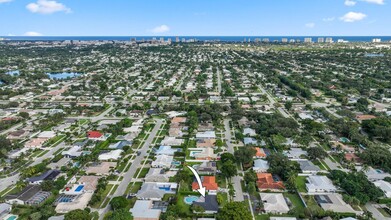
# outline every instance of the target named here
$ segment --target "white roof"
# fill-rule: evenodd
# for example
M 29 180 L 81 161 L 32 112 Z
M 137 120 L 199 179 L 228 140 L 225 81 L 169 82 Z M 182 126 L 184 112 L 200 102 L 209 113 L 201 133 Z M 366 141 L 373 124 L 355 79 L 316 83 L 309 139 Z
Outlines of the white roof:
M 112 159 L 113 160 L 117 160 L 121 157 L 121 153 L 124 151 L 120 149 L 116 149 L 118 150 L 113 150 L 99 155 L 98 159 L 101 160 L 108 160 Z
M 336 189 L 332 182 L 328 177 L 324 176 L 318 176 L 314 175 L 316 176 L 311 176 L 307 177 L 307 181 L 310 183 L 306 183 L 306 185 L 309 191 L 312 189 L 315 190 L 315 189 L 317 190 L 321 189 L 327 191 L 335 191 Z
M 391 193 L 391 185 L 390 183 L 383 180 L 380 180 L 373 183 L 384 192 L 385 192 L 386 195 L 390 195 Z
M 264 204 L 264 208 L 266 212 L 267 212 L 276 213 L 274 212 L 283 213 L 287 213 L 289 210 L 289 208 L 286 202 L 282 193 L 260 193 L 261 198 Z
M 170 167 L 173 160 L 173 156 L 163 155 L 158 155 L 157 157 L 156 155 L 156 160 L 151 163 L 152 167 Z
M 45 131 L 41 132 L 38 136 L 40 138 L 50 138 L 48 139 L 55 137 L 56 135 L 57 134 L 53 131 Z
M 209 138 L 216 138 L 215 131 L 207 131 L 203 132 L 199 132 L 196 134 L 196 138 L 198 139 Z
M 265 170 L 269 169 L 269 165 L 267 161 L 262 159 L 257 159 L 255 160 L 254 161 L 254 168 L 267 169 Z
M 132 209 L 129 210 L 132 214 L 134 218 L 141 219 L 159 219 L 160 213 L 161 215 L 161 210 L 159 209 L 152 209 L 153 203 L 152 205 L 152 201 L 148 200 L 137 200 L 134 205 Z

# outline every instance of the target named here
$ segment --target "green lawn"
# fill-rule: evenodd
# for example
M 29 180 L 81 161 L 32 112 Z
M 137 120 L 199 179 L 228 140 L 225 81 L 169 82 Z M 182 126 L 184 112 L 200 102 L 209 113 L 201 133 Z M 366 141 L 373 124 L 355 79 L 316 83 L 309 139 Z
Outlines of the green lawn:
M 306 177 L 304 176 L 298 176 L 296 179 L 296 186 L 298 191 L 301 192 L 307 192 L 305 182 L 306 184 Z
M 299 213 L 303 213 L 305 207 L 298 194 L 294 193 L 284 193 L 284 196 L 288 198 L 289 198 L 289 199 L 292 203 L 295 208 L 297 208 L 297 209 Z
M 135 182 L 133 186 L 133 183 L 130 183 L 127 190 L 127 194 L 128 192 L 131 193 L 137 193 L 141 187 L 143 183 L 141 182 Z

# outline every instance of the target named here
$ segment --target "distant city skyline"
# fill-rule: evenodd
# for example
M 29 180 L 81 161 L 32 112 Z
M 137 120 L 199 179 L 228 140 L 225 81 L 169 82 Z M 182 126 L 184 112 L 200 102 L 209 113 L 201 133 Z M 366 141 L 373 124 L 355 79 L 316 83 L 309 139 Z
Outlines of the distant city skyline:
M 68 0 L 0 0 L 0 36 L 280 36 L 386 36 L 391 35 L 391 18 L 389 14 L 391 7 L 387 0 L 319 0 L 312 2 L 305 0 L 267 0 L 259 1 L 253 0 L 244 2 L 237 0 L 201 0 L 192 2 L 177 0 L 155 1 L 132 1 L 118 0 L 114 1 Z

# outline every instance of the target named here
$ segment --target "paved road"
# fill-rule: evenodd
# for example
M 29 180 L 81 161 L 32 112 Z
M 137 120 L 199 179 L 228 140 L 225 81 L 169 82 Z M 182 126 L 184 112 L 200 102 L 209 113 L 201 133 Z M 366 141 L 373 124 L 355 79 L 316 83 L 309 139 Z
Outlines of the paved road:
M 221 96 L 222 87 L 221 85 L 222 85 L 221 79 L 221 75 L 220 70 L 218 67 L 216 72 L 217 76 L 217 82 L 218 80 L 217 85 L 218 92 Z
M 23 126 L 23 123 L 18 123 L 20 124 L 17 124 L 8 129 L 1 132 L 0 135 L 4 135 L 9 133 L 10 132 L 16 131 L 18 129 Z
M 370 203 L 367 203 L 365 206 L 368 211 L 372 213 L 374 219 L 375 218 L 377 220 L 391 220 L 391 218 L 387 217 L 385 217 L 378 211 L 376 207 L 380 206 L 379 205 Z
M 236 176 L 232 178 L 232 180 L 233 186 L 236 193 L 236 195 L 233 200 L 236 201 L 244 201 L 243 191 L 241 187 L 241 181 L 242 177 L 238 176 Z M 227 149 L 229 153 L 233 154 L 234 152 L 234 147 L 232 143 L 231 144 L 232 139 L 231 130 L 229 125 L 230 121 L 229 119 L 224 119 L 225 134 L 226 142 L 228 149 Z
M 124 173 L 122 182 L 119 185 L 112 197 L 116 197 L 124 195 L 128 186 L 137 170 L 140 166 L 142 161 L 147 154 L 147 150 L 148 151 L 150 146 L 158 132 L 160 128 L 163 123 L 163 119 L 156 119 L 156 123 L 155 126 L 144 143 L 142 147 L 139 151 L 142 153 L 134 159 L 130 167 L 126 173 Z M 105 213 L 109 211 L 111 205 L 107 205 L 106 207 L 100 210 L 99 209 L 100 218 L 98 219 L 103 219 Z
M 20 175 L 19 172 L 18 172 L 13 175 L 12 176 L 0 179 L 0 191 L 2 191 L 14 184 L 20 179 Z M 65 142 L 62 142 L 56 146 L 55 147 L 50 149 L 46 154 L 34 160 L 35 161 L 28 166 L 29 167 L 30 167 L 40 163 L 44 160 L 51 157 L 57 150 L 65 146 Z

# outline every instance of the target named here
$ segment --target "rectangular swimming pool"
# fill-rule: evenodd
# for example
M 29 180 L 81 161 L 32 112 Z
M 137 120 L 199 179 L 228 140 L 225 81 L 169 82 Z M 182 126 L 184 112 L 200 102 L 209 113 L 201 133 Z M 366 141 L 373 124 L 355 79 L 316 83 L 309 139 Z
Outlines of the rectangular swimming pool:
M 84 187 L 84 185 L 79 185 L 75 190 L 75 192 L 80 192 Z

